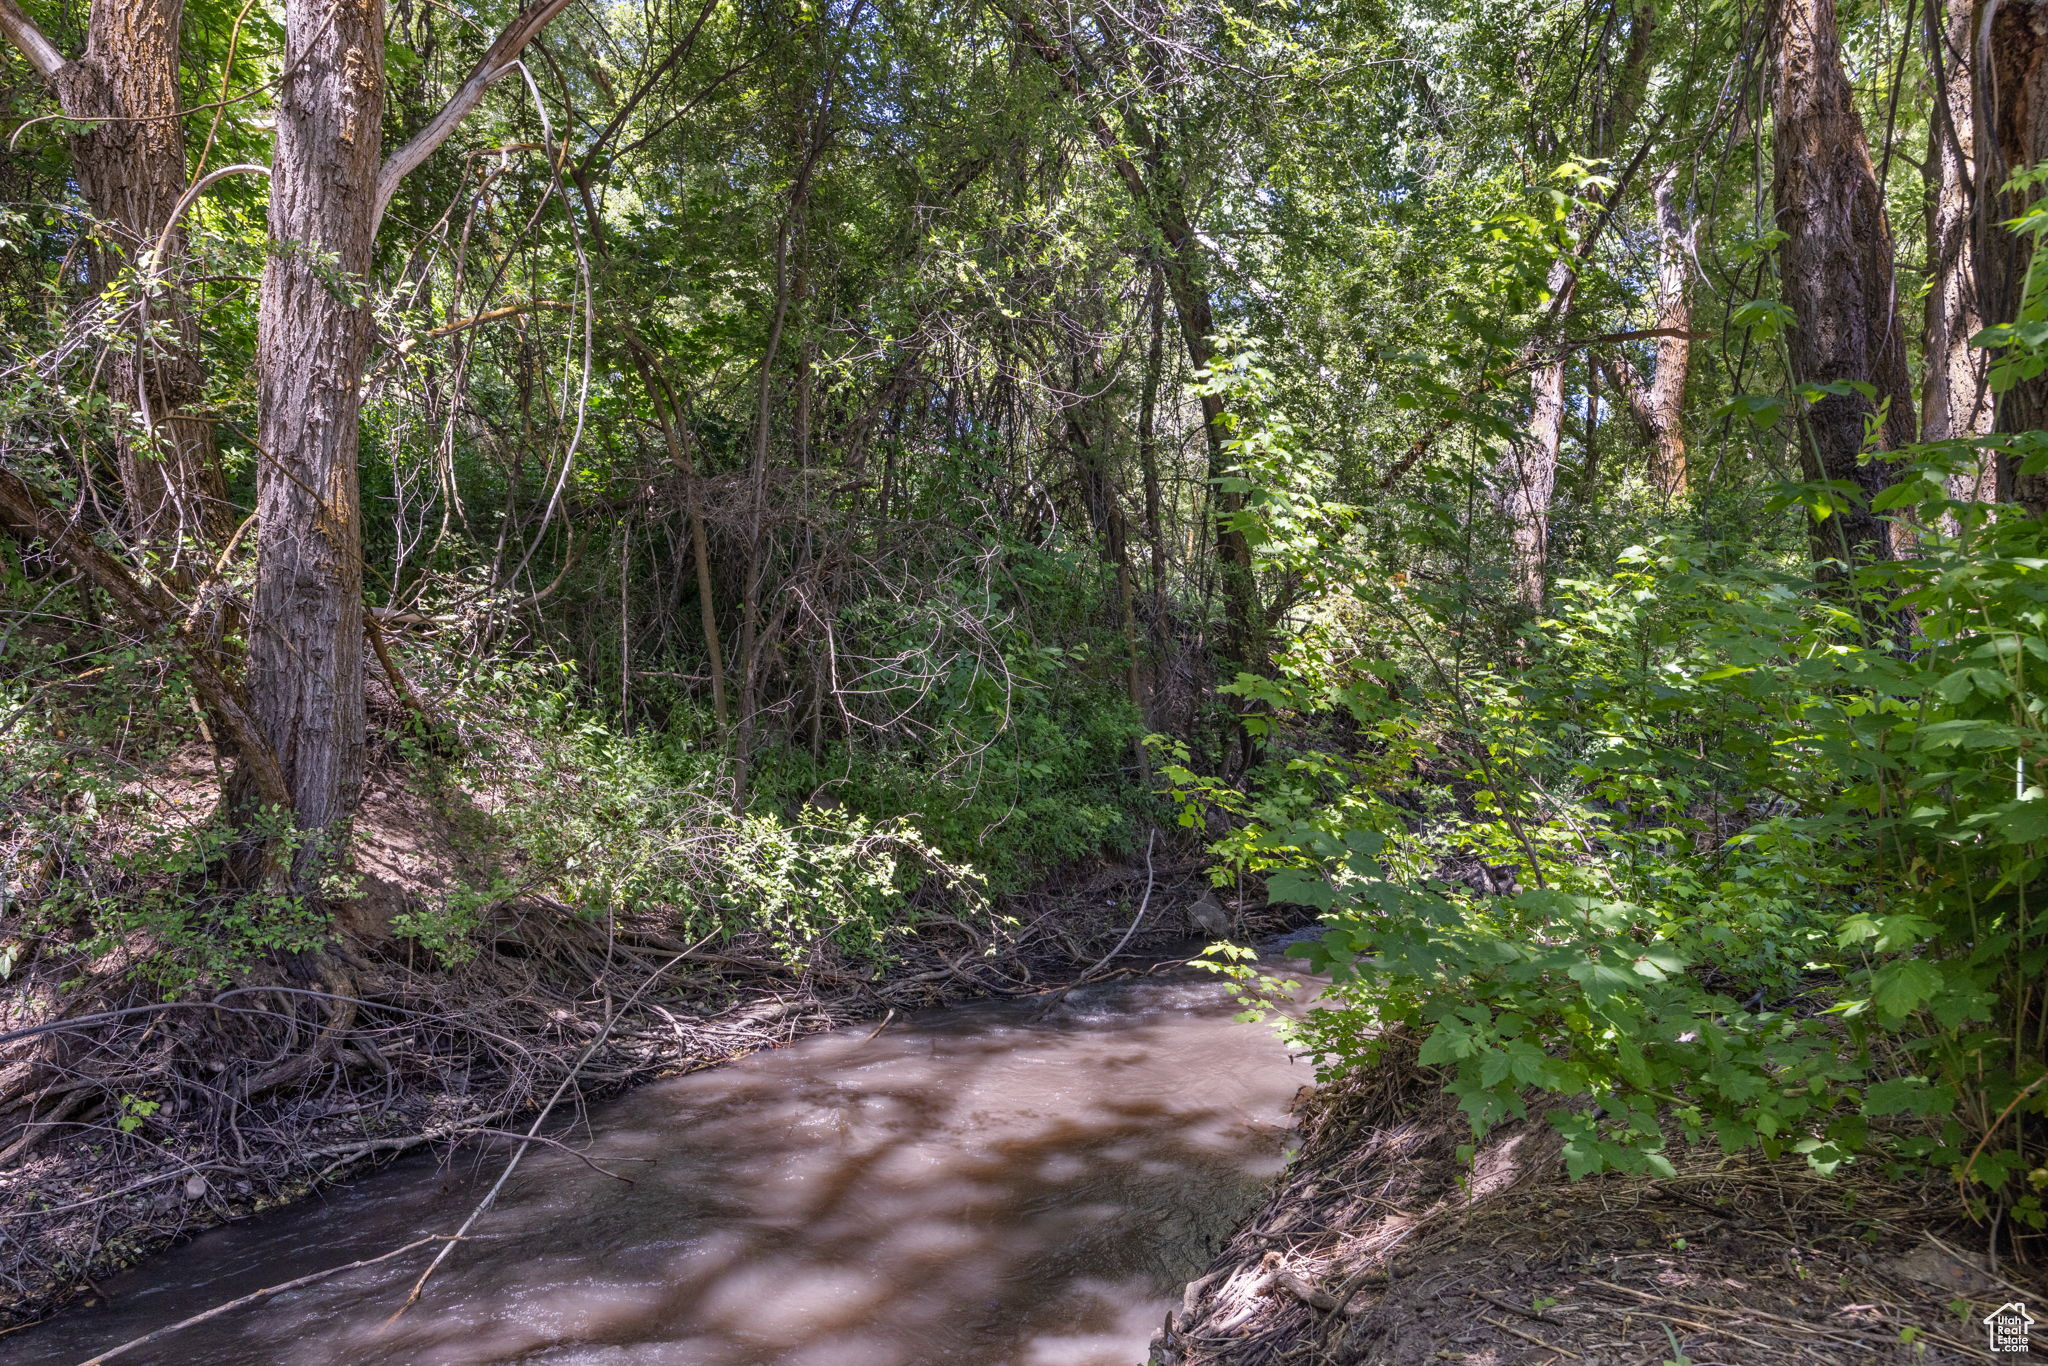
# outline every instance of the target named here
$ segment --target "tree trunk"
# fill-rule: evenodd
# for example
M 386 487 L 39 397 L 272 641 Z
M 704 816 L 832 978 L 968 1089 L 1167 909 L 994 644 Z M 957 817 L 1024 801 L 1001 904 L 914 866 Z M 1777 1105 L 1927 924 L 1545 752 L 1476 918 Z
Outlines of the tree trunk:
M 85 54 L 67 62 L 11 2 L 0 13 L 0 27 L 43 75 L 66 116 L 88 122 L 69 138 L 74 177 L 95 218 L 88 252 L 89 274 L 96 291 L 109 292 L 126 270 L 142 267 L 161 238 L 165 249 L 148 273 L 159 275 L 183 254 L 185 236 L 179 228 L 164 232 L 188 183 L 178 81 L 183 0 L 94 0 L 89 13 Z M 130 544 L 174 556 L 181 536 L 203 541 L 225 534 L 228 519 L 211 424 L 184 411 L 204 392 L 197 331 L 184 291 L 174 286 L 135 291 L 133 316 L 124 311 L 116 331 L 138 344 L 119 347 L 100 370 L 100 386 L 123 416 L 114 441 Z
M 269 219 L 270 249 L 262 285 L 257 362 L 262 460 L 258 466 L 258 570 L 250 617 L 248 679 L 254 720 L 284 769 L 300 843 L 292 855 L 291 889 L 310 894 L 340 848 L 361 790 L 364 739 L 362 566 L 357 460 L 362 378 L 371 329 L 368 293 L 374 233 L 383 93 L 383 18 L 381 0 L 287 0 Z
M 1892 524 L 1870 510 L 1870 500 L 1892 481 L 1886 463 L 1864 461 L 1866 428 L 1883 412 L 1874 443 L 1882 450 L 1909 444 L 1916 434 L 1903 331 L 1899 322 L 1892 241 L 1864 132 L 1842 64 L 1833 0 L 1776 0 L 1773 17 L 1778 60 L 1774 131 L 1774 197 L 1778 228 L 1787 235 L 1778 252 L 1783 299 L 1796 318 L 1786 340 L 1792 380 L 1804 386 L 1849 382 L 1873 387 L 1875 400 L 1856 390 L 1827 394 L 1806 405 L 1803 423 L 1808 474 L 1854 486 L 1853 505 L 1813 522 L 1814 558 L 1848 567 L 1895 554 Z
M 1121 139 L 1100 110 L 1087 114 L 1088 126 L 1130 195 L 1136 209 L 1160 240 L 1158 264 L 1173 302 L 1191 369 L 1200 374 L 1214 362 L 1215 318 L 1205 276 L 1205 253 L 1189 221 L 1183 189 L 1168 171 L 1164 136 L 1127 104 L 1120 110 L 1124 133 Z M 1229 436 L 1226 406 L 1220 394 L 1204 393 L 1200 397 L 1211 490 L 1214 540 L 1224 594 L 1227 635 L 1224 654 L 1228 660 L 1249 668 L 1263 663 L 1265 627 L 1259 607 L 1249 540 L 1233 523 L 1243 506 L 1243 495 L 1217 486 L 1228 472 L 1225 447 Z M 1024 41 L 1058 76 L 1071 97 L 1086 98 L 1099 83 L 1093 70 L 1077 51 L 1054 40 L 1027 10 L 1017 20 Z M 1144 167 L 1128 153 L 1132 145 L 1144 152 Z
M 183 0 L 96 0 L 91 9 L 85 57 L 67 67 L 58 81 L 62 106 L 75 117 L 103 119 L 70 137 L 74 170 L 82 192 L 100 220 L 91 255 L 95 282 L 102 290 L 153 251 L 187 185 L 186 162 L 177 77 Z M 141 292 L 142 315 L 120 330 L 138 334 L 147 323 L 169 341 L 144 343 L 111 357 L 104 382 L 114 399 L 138 419 L 117 437 L 117 457 L 133 542 L 172 551 L 181 535 L 203 542 L 225 534 L 229 523 L 211 424 L 184 411 L 204 393 L 197 329 L 182 290 L 174 287 L 153 299 Z M 150 273 L 160 273 L 183 256 L 185 233 L 174 227 Z
M 1538 365 L 1531 375 L 1529 416 L 1521 436 L 1513 443 L 1494 475 L 1493 499 L 1510 526 L 1511 546 L 1510 566 L 1517 598 L 1532 612 L 1540 611 L 1545 597 L 1549 524 L 1564 424 L 1565 356 L 1561 354 Z M 1601 159 L 1611 158 L 1634 121 L 1647 90 L 1657 21 L 1654 7 L 1646 5 L 1628 12 L 1628 39 L 1618 71 L 1612 74 L 1613 99 L 1596 101 L 1586 129 L 1591 151 Z M 1546 322 L 1538 329 L 1537 344 L 1551 340 L 1546 334 L 1566 321 L 1575 298 L 1580 262 L 1591 249 L 1605 216 L 1588 225 L 1583 209 L 1574 211 L 1576 245 L 1553 261 L 1545 284 L 1550 301 Z M 1609 64 L 1604 39 L 1593 67 L 1597 76 L 1607 76 Z M 1621 196 L 1640 155 L 1607 194 Z M 1595 190 L 1588 202 L 1599 205 L 1603 193 Z
M 1688 259 L 1692 235 L 1678 204 L 1679 167 L 1674 166 L 1658 179 L 1654 194 L 1658 227 L 1657 327 L 1667 333 L 1656 340 L 1654 366 L 1643 414 L 1651 446 L 1650 472 L 1653 484 L 1665 500 L 1684 496 L 1688 488 L 1687 449 L 1683 424 L 1683 404 L 1689 372 L 1691 317 Z
M 1563 432 L 1565 363 L 1562 357 L 1542 363 L 1530 377 L 1530 412 L 1522 433 L 1511 445 L 1496 477 L 1495 500 L 1510 527 L 1511 547 L 1510 567 L 1516 598 L 1532 612 L 1541 612 L 1546 591 L 1548 526 Z M 1552 266 L 1547 285 L 1554 297 L 1574 284 L 1576 273 L 1568 258 L 1560 258 Z
M 1157 398 L 1163 367 L 1163 292 L 1156 264 L 1148 272 L 1152 280 L 1147 295 L 1148 339 L 1137 426 L 1137 443 L 1144 487 L 1146 533 L 1150 549 L 1149 582 L 1155 640 L 1155 665 L 1163 656 L 1167 618 L 1166 591 L 1167 549 L 1157 447 Z
M 1977 275 L 1983 319 L 1995 325 L 2018 320 L 2035 248 L 2032 242 L 2002 226 L 2031 207 L 2043 192 L 2038 185 L 2022 193 L 2005 193 L 2005 184 L 2017 172 L 2048 160 L 2048 0 L 2002 0 L 1993 12 L 1976 55 L 1979 172 L 1977 183 Z M 2048 429 L 2048 374 L 2021 382 L 1996 397 L 1995 429 L 2004 434 Z M 1998 469 L 1999 498 L 2020 503 L 2032 516 L 2048 515 L 2048 473 L 2023 473 L 2014 457 L 2001 455 Z
M 1976 134 L 1972 80 L 1975 47 L 1970 0 L 1951 0 L 1945 21 L 1939 4 L 1931 0 L 1925 11 L 1926 35 L 1931 52 L 1930 71 L 1935 84 L 1933 116 L 1929 120 L 1929 164 L 1928 239 L 1933 277 L 1925 308 L 1925 370 L 1922 387 L 1921 439 L 1930 442 L 1981 436 L 1991 431 L 1993 406 L 1986 382 L 1986 352 L 1969 344 L 1983 324 L 1978 306 L 1972 231 Z M 1958 500 L 1987 501 L 1995 497 L 1995 472 L 1982 459 L 1976 468 L 1952 478 L 1950 492 Z
M 1667 500 L 1683 496 L 1688 490 L 1687 449 L 1683 425 L 1683 405 L 1692 344 L 1688 260 L 1691 249 L 1691 230 L 1676 206 L 1677 167 L 1672 167 L 1659 179 L 1655 191 L 1658 227 L 1657 330 L 1653 373 L 1646 381 L 1625 354 L 1597 358 L 1596 368 L 1609 374 L 1620 388 L 1650 450 L 1649 471 L 1654 488 Z

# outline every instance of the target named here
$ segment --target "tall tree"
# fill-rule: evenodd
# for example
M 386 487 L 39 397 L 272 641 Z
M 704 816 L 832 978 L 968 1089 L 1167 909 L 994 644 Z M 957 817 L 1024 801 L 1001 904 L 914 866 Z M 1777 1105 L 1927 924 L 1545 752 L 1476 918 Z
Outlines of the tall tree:
M 1774 0 L 1771 33 L 1777 48 L 1773 135 L 1773 191 L 1778 230 L 1786 234 L 1777 254 L 1784 302 L 1796 317 L 1787 341 L 1791 378 L 1801 386 L 1834 386 L 1803 406 L 1801 451 L 1810 477 L 1846 484 L 1856 492 L 1852 504 L 1812 523 L 1815 558 L 1852 565 L 1892 555 L 1892 525 L 1871 510 L 1871 500 L 1890 482 L 1888 465 L 1865 458 L 1867 430 L 1879 449 L 1893 449 L 1915 440 L 1916 425 L 1896 290 L 1893 243 L 1865 134 L 1843 66 L 1834 0 Z
M 382 0 L 288 0 L 269 207 L 269 253 L 262 285 L 256 361 L 262 458 L 257 473 L 258 563 L 248 629 L 247 685 L 252 716 L 283 771 L 297 837 L 288 883 L 309 893 L 341 848 L 362 787 L 364 745 L 362 531 L 357 459 L 364 370 L 371 333 L 371 269 L 377 225 L 401 180 L 431 155 L 567 0 L 536 0 L 499 36 L 453 97 L 425 128 L 380 165 L 380 127 L 385 107 Z
M 1133 98 L 1117 98 L 1118 126 L 1097 106 L 1085 113 L 1091 133 L 1127 191 L 1152 240 L 1146 266 L 1156 262 L 1170 293 L 1189 365 L 1199 375 L 1215 363 L 1216 318 L 1209 281 L 1210 261 L 1190 217 L 1185 172 L 1191 149 L 1174 147 L 1156 120 L 1148 119 Z M 1243 507 L 1243 495 L 1220 486 L 1229 469 L 1225 450 L 1232 424 L 1222 394 L 1204 389 L 1200 399 L 1213 502 L 1215 544 L 1228 623 L 1227 656 L 1240 665 L 1255 665 L 1263 654 L 1264 627 L 1253 574 L 1250 543 L 1235 522 Z M 1079 102 L 1106 100 L 1102 73 L 1080 44 L 1074 29 L 1056 36 L 1026 6 L 1015 19 L 1023 42 L 1056 74 L 1067 93 Z M 1148 32 L 1132 37 L 1158 63 L 1160 49 L 1172 47 Z M 1093 20 L 1099 30 L 1114 33 L 1122 26 L 1098 15 Z
M 2004 226 L 2031 208 L 2042 195 L 2042 186 L 2007 190 L 2015 174 L 2048 162 L 2048 0 L 2001 0 L 1988 8 L 1975 55 L 1979 140 L 1978 211 L 1975 243 L 1980 304 L 1985 322 L 2001 325 L 2018 321 L 2027 299 L 2029 274 L 2039 269 L 2036 243 Z M 2022 381 L 1996 397 L 1996 430 L 2009 434 L 2048 429 L 2048 374 Z M 2019 461 L 2008 455 L 2001 457 L 1998 478 L 2000 498 L 2021 503 L 2034 517 L 2048 515 L 2048 473 L 2025 473 Z
M 372 325 L 369 303 L 384 92 L 383 19 L 381 0 L 288 0 L 269 212 L 270 250 L 262 285 L 257 353 L 262 461 L 257 479 L 258 567 L 250 619 L 248 679 L 256 722 L 284 767 L 296 824 L 306 838 L 294 860 L 294 883 L 305 887 L 334 851 L 360 791 L 364 743 L 362 562 L 357 457 L 361 385 Z
M 187 294 L 165 267 L 184 256 L 185 235 L 173 218 L 187 187 L 186 153 L 178 81 L 184 0 L 92 0 L 84 55 L 68 61 L 12 0 L 0 0 L 0 30 L 22 52 L 78 129 L 68 137 L 75 180 L 94 216 L 88 257 L 91 280 L 104 299 L 121 301 L 106 330 L 116 337 L 100 373 L 100 385 L 120 415 L 113 440 L 131 543 L 175 554 L 182 535 L 204 541 L 223 529 L 227 509 L 211 423 L 190 410 L 205 390 L 196 328 Z M 151 277 L 117 288 L 129 270 Z
M 1928 239 L 1932 280 L 1925 305 L 1924 372 L 1921 394 L 1921 438 L 1928 442 L 1983 435 L 1991 431 L 1993 402 L 1987 383 L 1986 352 L 1970 343 L 1981 327 L 1973 241 L 1977 135 L 1973 83 L 1976 47 L 1971 0 L 1930 1 L 1923 12 L 1929 74 L 1935 96 L 1929 121 Z M 1976 468 L 1956 476 L 1951 491 L 1959 500 L 1986 500 L 1996 495 L 1990 469 Z
M 1541 611 L 1546 591 L 1550 515 L 1564 428 L 1566 351 L 1559 350 L 1536 365 L 1530 376 L 1528 409 L 1521 434 L 1509 447 L 1495 473 L 1493 498 L 1510 527 L 1511 573 L 1518 598 L 1531 611 Z M 1586 72 L 1595 94 L 1588 110 L 1584 135 L 1593 157 L 1600 162 L 1610 160 L 1633 125 L 1648 88 L 1657 20 L 1653 5 L 1608 11 Z M 1546 281 L 1547 309 L 1539 331 L 1554 332 L 1571 314 L 1585 260 L 1612 214 L 1602 212 L 1608 196 L 1624 194 L 1627 185 L 1618 183 L 1613 190 L 1589 189 L 1569 221 L 1571 243 L 1551 265 Z M 1619 62 L 1609 60 L 1608 39 L 1618 31 L 1627 33 Z

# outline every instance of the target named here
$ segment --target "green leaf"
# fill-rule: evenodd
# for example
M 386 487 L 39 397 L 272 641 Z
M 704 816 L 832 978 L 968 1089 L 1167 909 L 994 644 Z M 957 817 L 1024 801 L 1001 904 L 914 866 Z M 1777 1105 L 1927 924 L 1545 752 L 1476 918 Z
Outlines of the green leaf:
M 1446 1022 L 1437 1026 L 1423 1043 L 1418 1053 L 1418 1060 L 1425 1065 L 1440 1065 L 1476 1056 L 1482 1048 L 1474 1029 Z
M 1732 326 L 1744 329 L 1760 342 L 1772 341 L 1783 331 L 1796 325 L 1797 317 L 1794 311 L 1780 301 L 1769 299 L 1760 299 L 1744 303 L 1730 312 L 1729 321 Z
M 1283 905 L 1305 905 L 1328 911 L 1336 902 L 1336 893 L 1328 878 L 1316 873 L 1297 869 L 1282 869 L 1269 874 L 1267 881 L 1267 895 L 1270 902 Z
M 1937 965 L 1924 959 L 1913 958 L 1893 961 L 1879 969 L 1874 978 L 1872 1001 L 1881 1019 L 1895 1025 L 1930 1000 L 1943 987 L 1943 974 Z
M 1712 416 L 1716 418 L 1740 417 L 1746 420 L 1756 429 L 1768 429 L 1782 420 L 1786 407 L 1784 400 L 1776 396 L 1748 394 L 1734 397 L 1714 410 Z
M 1926 1115 L 1947 1111 L 1953 1100 L 1932 1087 L 1926 1078 L 1917 1076 L 1890 1079 L 1868 1087 L 1864 1094 L 1863 1111 L 1867 1116 L 1876 1117 L 1898 1114 Z

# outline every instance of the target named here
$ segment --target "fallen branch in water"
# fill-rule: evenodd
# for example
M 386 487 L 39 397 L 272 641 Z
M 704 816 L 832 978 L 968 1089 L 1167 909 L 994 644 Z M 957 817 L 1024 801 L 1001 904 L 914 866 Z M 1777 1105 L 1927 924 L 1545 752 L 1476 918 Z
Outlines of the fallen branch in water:
M 276 1285 L 260 1289 L 118 1345 L 83 1362 L 80 1366 L 97 1366 L 118 1356 L 248 1304 L 311 1284 L 341 1273 L 370 1266 L 396 1258 L 432 1242 L 451 1242 L 459 1240 L 459 1236 L 435 1234 L 426 1236 L 380 1255 L 329 1268 Z
M 1154 886 L 1152 863 L 1152 852 L 1156 836 L 1156 829 L 1148 837 L 1146 853 L 1146 883 L 1135 918 L 1112 950 L 1104 957 L 1077 978 L 1073 985 L 1077 986 L 1087 982 L 1098 972 L 1122 952 L 1143 921 Z
M 387 1328 L 418 1300 L 428 1280 L 450 1253 L 456 1243 L 464 1239 L 471 1228 L 491 1206 L 520 1163 L 531 1144 L 539 1139 L 538 1132 L 556 1105 L 575 1081 L 583 1066 L 595 1055 L 625 1011 L 629 1010 L 651 986 L 677 964 L 683 961 L 710 939 L 707 935 L 703 941 L 677 954 L 641 982 L 621 1007 L 608 1011 L 603 1025 L 537 1114 L 495 1183 L 416 1281 L 405 1300 L 386 1322 Z

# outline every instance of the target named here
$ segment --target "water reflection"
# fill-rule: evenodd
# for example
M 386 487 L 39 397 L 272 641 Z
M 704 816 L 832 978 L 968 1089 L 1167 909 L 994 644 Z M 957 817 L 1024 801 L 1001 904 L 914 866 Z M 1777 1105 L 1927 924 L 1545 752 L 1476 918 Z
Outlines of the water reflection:
M 457 1250 L 411 1312 L 386 1322 L 431 1251 L 334 1279 L 186 1331 L 132 1360 L 330 1366 L 378 1363 L 674 1363 L 678 1366 L 911 1366 L 943 1362 L 993 1366 L 1127 1366 L 1140 1359 L 1174 1292 L 1242 1216 L 1282 1159 L 1286 1103 L 1306 1077 L 1268 1030 L 1231 1021 L 1232 1004 L 1215 981 L 1182 975 L 1085 988 L 1039 1020 L 1035 1003 L 986 1004 L 900 1021 L 876 1039 L 853 1029 L 707 1073 L 650 1086 L 592 1111 L 586 1135 L 590 1157 L 633 1182 L 612 1181 L 563 1151 L 535 1150 L 476 1232 L 486 1236 Z M 115 1303 L 0 1341 L 0 1361 L 69 1362 L 247 1291 L 454 1228 L 498 1170 L 499 1158 L 469 1155 L 453 1170 L 418 1159 L 293 1210 L 212 1232 L 111 1285 Z

